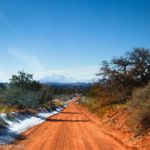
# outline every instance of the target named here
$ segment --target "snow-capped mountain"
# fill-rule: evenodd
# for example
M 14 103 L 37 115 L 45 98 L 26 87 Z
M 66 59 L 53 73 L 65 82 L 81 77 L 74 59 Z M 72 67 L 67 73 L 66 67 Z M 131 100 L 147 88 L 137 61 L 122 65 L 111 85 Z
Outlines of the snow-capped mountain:
M 60 83 L 71 83 L 82 82 L 86 82 L 86 83 L 90 81 L 84 80 L 78 80 L 71 77 L 67 77 L 63 75 L 50 75 L 45 77 L 41 78 L 43 79 L 38 80 L 43 83 L 47 82 Z
M 47 76 L 41 79 L 40 78 L 40 82 L 49 82 L 62 83 L 71 83 L 76 82 L 76 80 L 72 78 L 66 77 L 62 75 L 49 75 L 51 76 Z

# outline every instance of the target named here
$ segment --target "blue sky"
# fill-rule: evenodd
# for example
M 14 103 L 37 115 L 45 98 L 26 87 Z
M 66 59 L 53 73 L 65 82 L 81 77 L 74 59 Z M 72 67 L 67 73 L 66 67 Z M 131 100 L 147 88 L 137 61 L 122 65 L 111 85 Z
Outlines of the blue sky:
M 102 60 L 108 60 L 115 56 L 119 56 L 123 54 L 127 51 L 131 50 L 135 47 L 143 47 L 150 48 L 150 0 L 0 0 L 0 77 L 0 81 L 7 81 L 14 72 L 16 74 L 19 69 L 34 74 L 35 79 L 40 79 L 48 76 L 53 77 L 54 75 L 61 76 L 65 76 L 66 80 L 82 81 L 92 79 L 94 78 L 94 74 L 97 73 L 100 64 Z

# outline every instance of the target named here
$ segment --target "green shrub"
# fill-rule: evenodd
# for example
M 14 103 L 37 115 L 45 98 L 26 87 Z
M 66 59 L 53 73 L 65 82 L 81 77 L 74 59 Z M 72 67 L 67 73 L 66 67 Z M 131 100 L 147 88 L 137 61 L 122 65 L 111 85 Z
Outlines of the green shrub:
M 55 109 L 56 107 L 54 103 L 52 101 L 52 95 L 53 89 L 48 86 L 40 84 L 38 81 L 33 80 L 33 78 L 32 74 L 28 74 L 22 71 L 17 73 L 19 74 L 17 75 L 12 75 L 10 82 L 7 86 L 0 85 L 0 111 L 3 112 L 5 111 L 6 112 L 10 110 L 11 112 L 12 108 L 19 109 L 32 109 L 37 110 L 41 106 L 44 104 L 48 104 L 49 102 L 49 107 L 51 107 L 51 109 Z
M 39 105 L 39 99 L 40 93 L 38 92 L 25 90 L 18 88 L 8 88 L 8 89 L 4 91 L 3 96 L 3 103 L 8 105 L 11 106 L 15 106 L 20 109 L 25 108 L 37 108 Z

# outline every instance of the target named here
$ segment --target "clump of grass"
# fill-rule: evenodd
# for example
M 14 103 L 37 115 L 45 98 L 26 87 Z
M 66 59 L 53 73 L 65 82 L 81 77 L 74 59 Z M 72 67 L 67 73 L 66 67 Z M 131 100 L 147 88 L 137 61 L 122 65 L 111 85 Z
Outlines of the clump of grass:
M 79 101 L 79 103 L 83 106 L 89 107 L 88 108 L 91 112 L 95 112 L 96 110 L 97 105 L 96 104 L 94 101 L 95 100 L 88 97 L 81 97 Z
M 131 113 L 131 115 L 128 120 L 128 124 L 135 132 L 135 136 L 146 134 L 148 130 L 150 127 L 150 82 L 146 87 L 140 88 L 134 91 L 133 94 L 131 101 L 128 103 L 129 109 Z
M 64 106 L 64 102 L 60 100 L 56 100 L 55 103 L 56 107 L 60 107 Z
M 7 113 L 12 112 L 18 110 L 14 107 L 12 107 L 4 105 L 0 105 L 0 113 Z
M 104 99 L 99 98 L 95 99 L 97 98 L 82 97 L 81 97 L 79 101 L 82 106 L 84 106 L 88 107 L 88 108 L 91 112 L 95 113 L 99 116 L 103 116 L 107 111 L 113 108 L 123 107 L 127 107 L 125 103 L 120 103 L 120 101 L 109 101 L 106 99 L 104 103 Z

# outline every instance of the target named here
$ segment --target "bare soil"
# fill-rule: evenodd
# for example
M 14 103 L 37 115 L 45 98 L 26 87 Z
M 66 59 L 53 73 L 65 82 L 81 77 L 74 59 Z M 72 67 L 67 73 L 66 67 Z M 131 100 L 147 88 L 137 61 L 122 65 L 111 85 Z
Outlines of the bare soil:
M 98 126 L 98 125 L 93 122 L 85 113 L 85 110 L 84 112 L 75 104 L 76 100 L 74 100 L 68 104 L 68 107 L 58 114 L 48 118 L 45 122 L 30 129 L 26 131 L 22 134 L 22 139 L 16 141 L 11 147 L 7 148 L 8 149 L 15 150 L 23 148 L 25 150 L 123 150 L 128 149 L 125 147 L 116 140 L 112 138 L 106 134 L 104 134 Z

